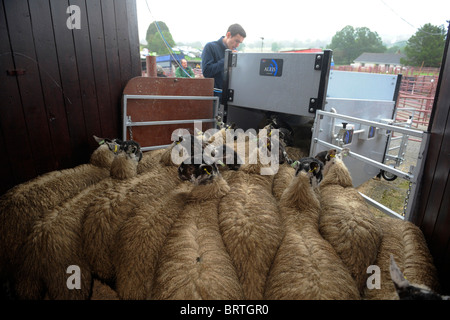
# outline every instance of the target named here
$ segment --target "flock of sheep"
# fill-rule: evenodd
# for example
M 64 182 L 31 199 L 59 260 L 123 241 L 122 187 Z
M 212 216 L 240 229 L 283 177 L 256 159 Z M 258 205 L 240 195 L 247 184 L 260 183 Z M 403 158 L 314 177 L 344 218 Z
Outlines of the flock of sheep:
M 439 290 L 435 267 L 421 231 L 412 223 L 393 218 L 374 216 L 365 201 L 352 186 L 351 176 L 339 154 L 321 161 L 294 154 L 291 147 L 286 154 L 300 162 L 285 161 L 273 175 L 261 175 L 260 170 L 268 165 L 244 163 L 230 168 L 224 162 L 175 165 L 170 155 L 179 142 L 174 142 L 169 148 L 141 153 L 138 144 L 128 141 L 99 139 L 100 146 L 93 153 L 89 163 L 74 168 L 48 173 L 13 188 L 0 198 L 0 278 L 12 297 L 19 299 L 252 299 L 398 299 L 397 286 L 391 277 L 392 258 L 411 284 L 416 284 L 434 291 Z M 79 288 L 68 287 L 68 266 L 79 266 Z M 368 286 L 371 265 L 379 268 L 379 286 L 375 288 Z M 213 139 L 202 143 L 204 147 L 213 144 Z M 315 174 L 320 169 L 320 180 Z

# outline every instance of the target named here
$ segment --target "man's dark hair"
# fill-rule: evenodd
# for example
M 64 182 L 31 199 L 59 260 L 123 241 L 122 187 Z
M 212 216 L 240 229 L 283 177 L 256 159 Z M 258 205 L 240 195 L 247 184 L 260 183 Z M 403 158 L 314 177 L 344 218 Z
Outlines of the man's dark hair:
M 242 26 L 238 24 L 234 24 L 230 25 L 227 31 L 228 32 L 230 32 L 232 37 L 238 34 L 245 38 L 246 37 L 246 33 Z

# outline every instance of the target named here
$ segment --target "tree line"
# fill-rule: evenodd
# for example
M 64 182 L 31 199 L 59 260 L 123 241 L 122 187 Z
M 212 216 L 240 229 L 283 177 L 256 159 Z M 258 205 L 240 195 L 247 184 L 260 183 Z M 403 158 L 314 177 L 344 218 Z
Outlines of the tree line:
M 407 40 L 406 45 L 387 49 L 377 32 L 372 31 L 366 27 L 355 27 L 348 25 L 334 35 L 326 48 L 333 50 L 333 58 L 336 65 L 349 65 L 364 52 L 373 53 L 378 53 L 393 52 L 393 50 L 402 49 L 407 58 L 401 59 L 401 64 L 410 66 L 439 67 L 442 59 L 446 38 L 446 30 L 444 26 L 436 26 L 428 23 L 418 29 L 416 33 Z M 147 46 L 150 52 L 155 52 L 160 55 L 167 54 L 168 50 L 167 46 L 174 47 L 175 43 L 167 25 L 161 21 L 156 22 L 158 23 L 153 22 L 149 25 L 146 36 Z M 272 50 L 277 51 L 278 47 L 276 43 L 272 43 Z

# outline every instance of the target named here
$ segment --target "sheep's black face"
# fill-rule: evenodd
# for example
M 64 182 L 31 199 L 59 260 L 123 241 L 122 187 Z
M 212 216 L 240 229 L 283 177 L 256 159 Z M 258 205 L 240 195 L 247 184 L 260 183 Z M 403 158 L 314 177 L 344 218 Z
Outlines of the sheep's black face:
M 335 149 L 332 149 L 324 151 L 318 153 L 315 157 L 315 158 L 319 160 L 324 164 L 329 161 L 333 159 L 337 154 L 337 150 Z
M 128 141 L 123 141 L 120 146 L 120 149 L 124 151 L 127 155 L 131 156 L 133 155 L 138 162 L 142 159 L 142 152 L 140 148 L 140 144 L 133 140 L 126 140 Z
M 189 181 L 197 185 L 204 184 L 211 182 L 218 173 L 218 170 L 215 164 L 211 165 L 203 164 L 188 164 L 182 163 L 178 169 L 178 175 L 181 180 Z
M 293 163 L 292 165 L 295 169 L 296 170 L 295 175 L 296 177 L 298 175 L 300 171 L 304 171 L 311 175 L 310 180 L 312 185 L 316 186 L 322 179 L 323 177 L 322 170 L 323 172 L 323 164 L 320 160 L 310 157 L 306 157 L 298 160 Z

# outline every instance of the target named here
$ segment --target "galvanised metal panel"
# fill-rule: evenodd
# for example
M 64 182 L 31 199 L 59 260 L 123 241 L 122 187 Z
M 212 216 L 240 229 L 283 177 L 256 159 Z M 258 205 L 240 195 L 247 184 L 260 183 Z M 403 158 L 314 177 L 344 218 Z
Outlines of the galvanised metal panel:
M 330 72 L 327 91 L 327 97 L 334 98 L 362 99 L 373 100 L 386 100 L 390 101 L 395 100 L 396 87 L 398 75 L 355 72 L 338 71 L 332 70 Z
M 309 111 L 311 99 L 318 100 L 323 105 L 324 96 L 319 98 L 320 94 L 325 95 L 326 89 L 326 82 L 329 70 L 329 61 L 324 61 L 322 68 L 326 70 L 316 70 L 315 66 L 317 65 L 316 57 L 318 53 L 237 53 L 233 55 L 233 65 L 230 69 L 228 86 L 233 92 L 232 101 L 228 101 L 228 105 L 304 116 L 313 117 L 314 113 Z M 322 105 L 318 105 L 317 109 L 322 109 Z
M 395 101 L 389 101 L 353 99 L 341 99 L 327 98 L 327 102 L 324 110 L 327 111 L 334 109 L 337 113 L 363 119 L 379 122 L 381 123 L 381 119 L 391 119 L 395 105 Z M 365 140 L 361 138 L 363 133 L 354 133 L 351 144 L 345 146 L 352 151 L 376 161 L 383 162 L 386 147 L 389 137 L 380 130 L 377 130 L 373 138 Z M 344 162 L 350 171 L 352 178 L 354 187 L 358 186 L 372 178 L 378 174 L 380 170 L 371 165 L 350 157 L 345 157 Z M 328 117 L 324 117 L 321 122 L 321 127 L 317 138 L 326 142 L 334 144 L 332 133 L 332 120 Z M 328 148 L 318 145 L 311 152 L 315 154 Z M 354 131 L 365 129 L 359 124 L 350 123 L 347 125 L 354 125 Z M 342 121 L 337 118 L 333 125 L 341 125 Z M 339 131 L 335 129 L 335 134 Z

